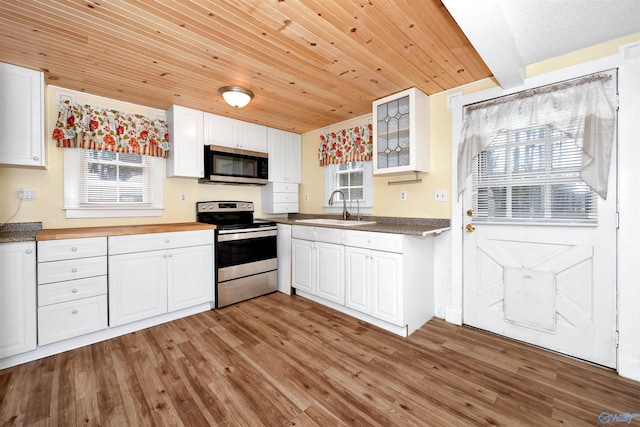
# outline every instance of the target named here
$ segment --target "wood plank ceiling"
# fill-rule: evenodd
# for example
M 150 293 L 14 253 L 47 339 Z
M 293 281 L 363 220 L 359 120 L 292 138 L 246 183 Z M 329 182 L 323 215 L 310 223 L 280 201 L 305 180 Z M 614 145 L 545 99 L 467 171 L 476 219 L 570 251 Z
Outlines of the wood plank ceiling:
M 439 0 L 156 0 L 0 0 L 0 61 L 45 71 L 45 83 L 106 97 L 162 109 L 174 104 L 300 133 L 369 113 L 372 101 L 413 86 L 432 94 L 491 76 L 490 72 Z M 244 109 L 228 107 L 217 93 L 218 87 L 237 84 L 255 92 L 255 99 Z

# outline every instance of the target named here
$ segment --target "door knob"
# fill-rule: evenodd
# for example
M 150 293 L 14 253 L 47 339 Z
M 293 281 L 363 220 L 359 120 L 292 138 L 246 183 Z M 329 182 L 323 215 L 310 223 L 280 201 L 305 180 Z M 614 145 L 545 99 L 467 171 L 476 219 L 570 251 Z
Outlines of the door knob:
M 474 232 L 475 230 L 475 226 L 473 224 L 469 223 L 470 224 L 467 224 L 465 228 L 467 232 Z

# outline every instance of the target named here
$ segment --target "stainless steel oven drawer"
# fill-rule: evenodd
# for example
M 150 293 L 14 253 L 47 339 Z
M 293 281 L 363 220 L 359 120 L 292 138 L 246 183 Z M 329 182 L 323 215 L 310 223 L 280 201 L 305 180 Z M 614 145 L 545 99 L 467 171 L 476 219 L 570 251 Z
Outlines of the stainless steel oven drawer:
M 217 286 L 217 298 L 216 303 L 218 308 L 276 291 L 277 289 L 277 270 L 264 273 L 258 274 L 224 282 L 219 282 Z

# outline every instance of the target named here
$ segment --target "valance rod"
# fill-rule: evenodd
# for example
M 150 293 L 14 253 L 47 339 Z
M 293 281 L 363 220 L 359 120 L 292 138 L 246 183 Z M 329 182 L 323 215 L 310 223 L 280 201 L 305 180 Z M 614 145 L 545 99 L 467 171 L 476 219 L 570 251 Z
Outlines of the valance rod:
M 580 78 L 540 87 L 522 91 L 517 93 L 496 98 L 465 106 L 467 112 L 483 108 L 487 108 L 515 100 L 519 100 L 539 95 L 548 93 L 598 81 L 609 81 L 613 77 L 608 73 L 600 73 Z

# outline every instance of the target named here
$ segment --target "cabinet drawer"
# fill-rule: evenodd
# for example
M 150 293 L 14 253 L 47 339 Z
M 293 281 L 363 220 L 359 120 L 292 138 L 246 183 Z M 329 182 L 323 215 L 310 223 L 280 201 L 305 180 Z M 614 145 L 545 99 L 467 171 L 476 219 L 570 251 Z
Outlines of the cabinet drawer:
M 158 250 L 174 248 L 214 244 L 214 230 L 198 230 L 194 231 L 143 234 L 109 237 L 109 253 L 110 255 Z
M 291 183 L 277 182 L 273 182 L 272 184 L 271 182 L 272 190 L 275 193 L 298 193 L 298 184 Z
M 101 256 L 99 257 L 83 258 L 59 261 L 43 262 L 38 262 L 38 285 L 42 284 L 72 280 L 89 277 L 99 276 L 107 274 L 107 256 Z
M 70 338 L 107 328 L 107 295 L 103 295 L 84 299 L 46 306 L 38 308 L 38 344 L 43 345 Z
M 272 213 L 297 213 L 299 210 L 299 205 L 296 201 L 295 203 L 274 203 Z
M 389 252 L 402 253 L 403 251 L 403 236 L 394 234 L 347 230 L 345 233 L 345 246 L 349 246 Z
M 297 203 L 298 201 L 298 194 L 297 192 L 295 193 L 274 193 L 273 196 L 273 200 L 274 204 L 279 203 Z
M 294 225 L 292 229 L 292 237 L 295 238 L 314 241 L 339 244 L 343 244 L 344 238 L 344 231 L 340 229 L 330 228 L 316 227 L 300 226 Z
M 107 294 L 107 275 L 102 276 L 66 281 L 38 286 L 38 307 L 96 296 Z
M 99 256 L 107 255 L 107 237 L 96 237 L 94 238 L 88 238 L 68 239 L 45 241 L 39 241 L 37 257 L 39 262 L 43 262 L 72 259 Z

